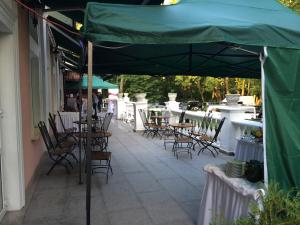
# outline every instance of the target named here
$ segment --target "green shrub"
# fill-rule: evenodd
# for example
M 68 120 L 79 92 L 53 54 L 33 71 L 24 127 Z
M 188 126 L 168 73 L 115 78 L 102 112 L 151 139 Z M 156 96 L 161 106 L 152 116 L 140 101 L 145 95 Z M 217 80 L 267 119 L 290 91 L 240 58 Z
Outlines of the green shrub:
M 255 205 L 250 206 L 251 210 L 250 215 L 245 218 L 239 219 L 232 223 L 228 223 L 224 222 L 218 224 L 221 225 L 274 225 L 300 225 L 300 192 L 295 190 L 285 191 L 281 190 L 278 185 L 273 183 L 269 185 L 267 195 L 263 198 L 262 203 L 263 209 L 261 210 Z M 217 223 L 212 223 L 213 225 L 217 225 Z

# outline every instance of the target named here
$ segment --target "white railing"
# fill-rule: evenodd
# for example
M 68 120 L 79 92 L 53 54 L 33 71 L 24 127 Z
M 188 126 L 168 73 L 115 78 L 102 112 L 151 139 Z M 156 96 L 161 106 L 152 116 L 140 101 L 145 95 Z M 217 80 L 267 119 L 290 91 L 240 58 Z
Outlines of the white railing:
M 196 132 L 205 130 L 207 135 L 211 137 L 215 135 L 216 130 L 221 119 L 221 116 L 219 112 L 213 112 L 212 115 L 212 119 L 210 123 L 208 124 L 202 123 L 204 115 L 208 115 L 206 112 L 202 111 L 186 111 L 185 114 L 184 119 L 190 123 L 194 124 L 193 129 Z M 171 110 L 172 115 L 170 119 L 170 122 L 178 122 L 179 120 L 180 115 L 182 111 L 180 110 Z M 218 136 L 218 140 L 217 144 L 219 142 L 219 138 Z
M 255 118 L 256 113 L 254 107 L 242 106 L 224 106 L 220 105 L 218 106 L 213 106 L 213 108 L 217 108 L 219 110 L 212 110 L 212 119 L 209 124 L 203 123 L 203 117 L 208 113 L 203 111 L 186 111 L 184 119 L 193 124 L 193 129 L 195 132 L 204 130 L 208 136 L 213 137 L 215 134 L 217 128 L 222 117 L 226 117 L 225 122 L 218 136 L 217 143 L 221 149 L 229 153 L 235 152 L 237 141 L 242 136 L 246 135 L 250 135 L 252 129 L 262 129 L 262 123 L 254 121 L 246 120 L 251 118 Z M 168 107 L 167 111 L 164 110 L 166 109 L 154 108 L 153 107 L 147 110 L 151 111 L 155 111 L 155 114 L 159 114 L 156 111 L 161 111 L 162 114 L 169 113 L 170 115 L 169 123 L 174 123 L 178 122 L 182 110 L 176 108 Z M 134 122 L 137 123 L 135 120 L 134 107 L 133 102 L 128 102 L 125 107 L 123 117 L 123 121 L 130 123 Z M 141 116 L 137 112 L 137 117 Z M 186 132 L 191 132 L 187 130 Z
M 238 138 L 239 138 L 244 135 L 248 136 L 250 135 L 252 130 L 255 129 L 262 129 L 263 127 L 263 126 L 262 122 L 257 121 L 253 121 L 245 119 L 243 120 L 234 120 L 230 121 L 232 122 L 234 126 L 236 131 L 235 133 L 235 137 Z
M 124 114 L 123 121 L 127 123 L 132 123 L 130 122 L 134 121 L 134 107 L 132 102 L 126 102 L 125 105 L 125 110 Z
M 226 129 L 222 129 L 218 137 L 217 145 L 224 146 L 219 136 L 226 136 L 226 139 L 235 141 L 234 147 L 238 139 L 242 136 L 251 134 L 251 130 L 256 129 L 262 129 L 262 122 L 257 121 L 253 121 L 245 119 L 239 119 L 237 120 L 231 120 L 226 122 L 233 126 L 233 132 L 227 132 Z M 208 114 L 203 111 L 186 111 L 184 118 L 194 125 L 194 131 L 201 130 L 207 130 L 207 136 L 213 137 L 214 135 L 220 120 L 221 120 L 222 116 L 220 112 L 212 112 L 212 120 L 208 127 L 204 127 L 207 125 L 202 123 L 203 117 Z M 178 122 L 180 114 L 183 111 L 179 110 L 171 110 L 171 117 L 170 122 Z M 229 152 L 234 152 L 235 148 L 230 149 L 222 149 Z M 245 114 L 246 119 L 250 114 Z M 225 120 L 229 120 L 228 118 Z

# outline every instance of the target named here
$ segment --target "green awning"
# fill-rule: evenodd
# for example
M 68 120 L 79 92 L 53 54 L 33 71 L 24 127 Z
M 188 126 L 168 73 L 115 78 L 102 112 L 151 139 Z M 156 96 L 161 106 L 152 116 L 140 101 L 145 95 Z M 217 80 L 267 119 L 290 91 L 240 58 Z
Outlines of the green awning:
M 86 7 L 83 33 L 87 39 L 97 42 L 110 42 L 134 44 L 186 44 L 220 42 L 226 42 L 244 45 L 292 48 L 300 49 L 300 44 L 299 40 L 300 32 L 300 17 L 294 12 L 274 0 L 266 0 L 262 1 L 256 0 L 249 1 L 239 0 L 182 0 L 179 4 L 170 6 L 151 6 L 129 5 L 108 4 L 89 2 Z
M 106 81 L 103 81 L 103 79 L 96 75 L 93 75 L 93 89 L 118 89 L 118 85 L 110 83 Z M 66 89 L 79 89 L 79 82 L 67 82 L 65 86 Z M 83 89 L 87 89 L 88 87 L 88 77 L 87 75 L 83 75 L 82 80 L 82 87 Z
M 86 38 L 94 42 L 94 47 L 95 56 L 93 68 L 96 73 L 168 75 L 189 75 L 212 76 L 245 77 L 260 78 L 260 66 L 259 55 L 262 51 L 263 46 L 294 48 L 300 48 L 299 38 L 300 34 L 300 16 L 273 0 L 266 0 L 262 2 L 257 0 L 252 1 L 234 0 L 223 1 L 219 0 L 182 0 L 179 4 L 170 6 L 151 6 L 87 3 L 83 33 Z

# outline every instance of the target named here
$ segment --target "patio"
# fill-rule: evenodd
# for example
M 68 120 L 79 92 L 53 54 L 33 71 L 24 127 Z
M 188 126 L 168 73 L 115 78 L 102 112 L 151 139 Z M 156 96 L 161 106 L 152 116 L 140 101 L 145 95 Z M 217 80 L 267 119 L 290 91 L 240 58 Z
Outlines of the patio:
M 187 225 L 196 224 L 202 191 L 205 180 L 205 175 L 201 168 L 206 164 L 221 164 L 231 157 L 220 154 L 216 159 L 208 152 L 195 156 L 191 160 L 187 154 L 182 153 L 178 160 L 172 155 L 171 146 L 165 151 L 163 145 L 163 141 L 157 138 L 146 138 L 137 133 L 134 133 L 129 125 L 113 119 L 109 128 L 113 134 L 109 141 L 109 149 L 113 155 L 112 163 L 114 175 L 109 178 L 109 183 L 105 185 L 105 175 L 96 173 L 92 177 L 92 207 L 91 218 L 92 224 L 103 225 Z M 56 167 L 49 177 L 45 174 L 50 165 L 47 157 L 43 157 L 33 190 L 28 198 L 26 207 L 22 211 L 17 213 L 9 212 L 0 225 L 51 225 L 49 224 L 80 225 L 85 224 L 85 185 L 78 185 L 78 174 L 77 167 L 73 170 L 71 175 L 67 175 L 64 168 Z

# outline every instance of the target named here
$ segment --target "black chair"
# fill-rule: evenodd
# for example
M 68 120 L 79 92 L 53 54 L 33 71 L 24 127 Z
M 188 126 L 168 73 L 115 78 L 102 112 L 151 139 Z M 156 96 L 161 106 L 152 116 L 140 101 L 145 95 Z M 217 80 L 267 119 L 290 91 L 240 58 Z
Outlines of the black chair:
M 147 137 L 152 134 L 153 137 L 157 132 L 158 134 L 158 129 L 155 123 L 149 122 L 147 119 L 145 111 L 141 109 L 138 109 L 140 116 L 141 117 L 144 128 L 144 130 L 143 135 L 147 134 Z
M 95 139 L 95 143 L 93 144 L 100 146 L 101 148 L 101 150 L 107 150 L 108 142 L 109 138 L 111 135 L 111 134 L 108 130 L 111 120 L 113 116 L 113 113 L 106 113 L 105 117 L 104 118 L 101 126 L 99 130 L 96 129 L 95 132 L 97 137 Z
M 179 118 L 179 123 L 183 123 L 184 121 L 185 111 L 182 111 Z
M 225 120 L 225 116 L 224 118 L 222 118 L 215 132 L 215 133 L 214 137 L 211 138 L 206 135 L 201 136 L 197 141 L 204 147 L 201 147 L 199 151 L 198 150 L 198 155 L 205 150 L 209 150 L 212 154 L 215 158 L 216 157 L 214 153 L 215 152 L 218 156 L 218 150 L 220 150 L 220 149 L 216 144 L 218 136 L 221 130 Z
M 40 121 L 38 124 L 39 129 L 42 136 L 47 149 L 47 152 L 50 159 L 54 162 L 46 174 L 49 175 L 54 168 L 55 166 L 60 165 L 64 166 L 68 174 L 70 173 L 68 166 L 69 165 L 72 169 L 73 167 L 71 161 L 66 157 L 70 156 L 76 159 L 77 160 L 76 156 L 71 152 L 75 149 L 75 145 L 71 146 L 62 146 L 55 143 L 53 143 L 46 126 L 44 122 Z M 66 162 L 67 164 L 63 163 Z
M 56 141 L 56 145 L 64 146 L 77 145 L 78 145 L 78 141 L 76 137 L 73 135 L 71 135 L 63 133 L 58 133 L 56 126 L 50 118 L 48 120 L 53 134 Z
M 92 174 L 95 173 L 105 173 L 106 175 L 106 183 L 108 183 L 109 171 L 113 174 L 113 171 L 111 165 L 111 157 L 112 153 L 110 152 L 96 151 L 92 151 L 91 154 L 91 163 L 94 161 L 99 161 L 99 164 L 92 164 Z M 104 172 L 97 169 L 106 169 L 106 171 Z M 104 164 L 101 162 L 103 161 L 107 162 Z
M 191 133 L 191 137 L 194 139 L 195 143 L 193 145 L 193 149 L 195 149 L 195 145 L 199 144 L 201 143 L 197 141 L 201 139 L 201 137 L 206 135 L 209 127 L 212 120 L 212 114 L 210 113 L 206 114 L 205 114 L 200 124 L 199 125 L 199 130 L 197 131 L 193 130 Z
M 188 128 L 183 128 L 176 131 L 173 132 L 175 132 L 174 137 L 175 135 L 173 147 L 172 149 L 177 159 L 178 159 L 178 153 L 181 152 L 187 152 L 192 160 L 192 152 L 191 152 L 193 145 L 193 140 L 191 136 L 190 135 L 194 127 L 193 126 Z

